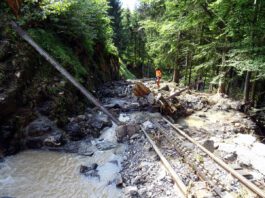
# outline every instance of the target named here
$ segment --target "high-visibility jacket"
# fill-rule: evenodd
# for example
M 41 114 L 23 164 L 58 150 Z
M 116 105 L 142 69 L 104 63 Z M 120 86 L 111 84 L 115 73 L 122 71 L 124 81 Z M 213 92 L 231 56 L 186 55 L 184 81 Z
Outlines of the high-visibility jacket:
M 162 77 L 162 73 L 161 70 L 156 70 L 156 77 Z

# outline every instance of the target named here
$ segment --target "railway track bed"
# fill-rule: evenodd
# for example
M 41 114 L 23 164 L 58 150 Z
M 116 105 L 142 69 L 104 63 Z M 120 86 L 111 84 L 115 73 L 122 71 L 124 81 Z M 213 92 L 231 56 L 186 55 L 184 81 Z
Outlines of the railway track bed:
M 258 186 L 252 183 L 252 181 L 247 179 L 247 170 L 237 167 L 235 170 L 218 158 L 216 157 L 209 151 L 196 142 L 193 138 L 185 134 L 183 135 L 184 132 L 173 125 L 170 121 L 165 118 L 159 119 L 152 119 L 143 124 L 142 129 L 152 145 L 160 157 L 165 158 L 168 164 L 166 167 L 170 166 L 179 178 L 174 182 L 176 183 L 181 182 L 178 186 L 179 190 L 182 194 L 183 197 L 191 196 L 200 197 L 265 197 L 262 185 Z

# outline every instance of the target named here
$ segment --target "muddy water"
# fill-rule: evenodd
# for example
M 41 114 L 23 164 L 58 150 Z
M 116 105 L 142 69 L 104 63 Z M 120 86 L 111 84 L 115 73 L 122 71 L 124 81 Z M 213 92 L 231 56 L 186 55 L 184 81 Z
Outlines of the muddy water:
M 40 197 L 51 198 L 58 197 L 71 198 L 75 197 L 82 198 L 99 198 L 97 197 L 115 198 L 122 197 L 121 190 L 115 187 L 115 183 L 112 182 L 120 169 L 121 155 L 124 149 L 124 145 L 120 145 L 118 148 L 106 151 L 99 151 L 98 149 L 92 157 L 80 156 L 72 154 L 44 151 L 28 151 L 22 152 L 17 155 L 6 158 L 4 163 L 0 164 L 0 197 L 7 196 L 21 198 L 33 198 Z M 86 177 L 79 173 L 80 165 L 89 165 L 96 162 L 99 166 L 97 169 L 99 170 L 100 179 L 96 178 Z M 102 134 L 101 139 L 105 139 L 115 141 L 113 134 L 113 127 Z
M 177 123 L 181 125 L 183 125 L 189 127 L 201 128 L 207 130 L 211 129 L 214 123 L 219 123 L 228 121 L 231 122 L 232 122 L 234 117 L 235 119 L 238 115 L 239 117 L 241 113 L 232 111 L 228 112 L 220 111 L 209 111 L 205 112 L 197 112 L 185 118 L 180 118 Z M 204 115 L 202 118 L 201 115 Z

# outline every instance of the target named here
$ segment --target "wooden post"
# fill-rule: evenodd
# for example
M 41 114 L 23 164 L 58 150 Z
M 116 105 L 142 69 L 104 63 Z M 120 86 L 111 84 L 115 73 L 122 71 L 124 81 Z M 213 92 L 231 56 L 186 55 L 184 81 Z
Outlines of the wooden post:
M 109 117 L 112 121 L 118 125 L 119 125 L 123 124 L 109 112 L 106 108 L 102 106 L 98 100 L 82 85 L 66 70 L 54 59 L 33 40 L 24 30 L 13 21 L 12 20 L 11 24 L 14 30 L 26 41 L 43 57 L 56 69 L 68 80 L 78 89 L 80 90 L 82 94 L 96 106 Z

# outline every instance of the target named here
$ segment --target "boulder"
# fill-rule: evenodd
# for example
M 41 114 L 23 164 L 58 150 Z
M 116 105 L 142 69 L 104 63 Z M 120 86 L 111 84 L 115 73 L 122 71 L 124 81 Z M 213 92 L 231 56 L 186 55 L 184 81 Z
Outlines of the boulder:
M 90 140 L 82 140 L 78 141 L 71 141 L 66 144 L 62 149 L 64 151 L 70 153 L 76 153 L 80 155 L 88 156 L 92 156 L 93 155 L 96 148 L 92 145 Z
M 91 126 L 96 129 L 100 130 L 106 127 L 110 127 L 112 126 L 112 122 L 111 121 L 108 117 L 108 116 L 102 113 L 101 113 L 94 115 L 91 121 Z
M 32 137 L 37 137 L 42 136 L 51 132 L 52 128 L 50 121 L 46 121 L 48 120 L 45 118 L 40 118 L 42 119 L 38 119 L 29 124 L 26 130 L 27 136 Z
M 65 128 L 65 130 L 68 135 L 70 139 L 70 140 L 75 141 L 77 141 L 83 139 L 86 135 L 85 133 L 81 131 L 81 127 L 80 127 L 79 123 L 75 122 L 71 122 L 67 124 Z
M 206 140 L 203 144 L 204 147 L 208 150 L 213 153 L 215 149 L 214 146 L 214 141 L 212 140 Z
M 34 149 L 38 149 L 44 147 L 42 146 L 52 147 L 56 147 L 61 146 L 65 143 L 65 139 L 63 133 L 63 131 L 58 128 L 57 127 L 53 122 L 46 117 L 42 116 L 33 121 L 25 128 L 23 136 L 25 137 L 24 145 L 28 148 Z
M 85 176 L 90 177 L 95 177 L 99 179 L 100 179 L 100 177 L 98 173 L 97 166 L 98 168 L 98 164 L 94 163 L 89 166 L 86 166 L 82 165 L 81 164 L 79 172 Z
M 135 124 L 129 124 L 125 125 L 122 125 L 117 127 L 115 131 L 116 132 L 116 136 L 118 141 L 119 142 L 123 141 L 126 137 L 130 137 L 129 138 L 136 133 L 140 131 L 140 126 Z
M 92 170 L 96 170 L 98 166 L 98 164 L 94 163 L 89 166 L 87 166 L 81 165 L 80 168 L 80 173 L 83 174 L 87 172 Z
M 117 144 L 107 141 L 104 141 L 96 144 L 97 149 L 103 151 L 112 149 L 117 147 Z

